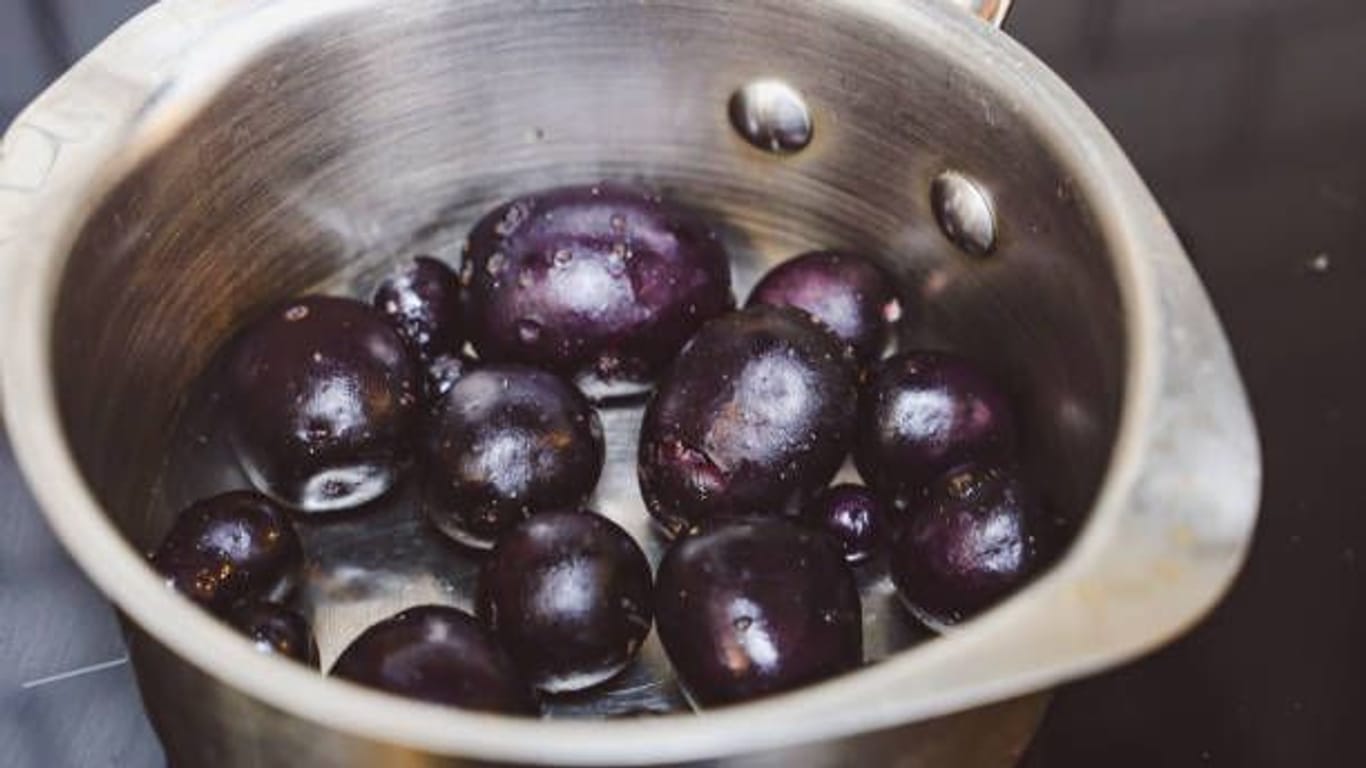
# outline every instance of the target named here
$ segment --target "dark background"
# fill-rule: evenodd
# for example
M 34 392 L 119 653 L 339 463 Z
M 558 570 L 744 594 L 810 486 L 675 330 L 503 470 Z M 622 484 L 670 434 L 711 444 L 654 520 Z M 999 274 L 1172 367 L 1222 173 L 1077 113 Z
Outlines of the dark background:
M 1366 613 L 1359 609 L 1366 584 L 1366 410 L 1359 399 L 1366 384 L 1366 149 L 1366 4 L 1356 0 L 1019 0 L 1007 29 L 1075 87 L 1116 134 L 1179 230 L 1225 321 L 1254 403 L 1265 452 L 1266 476 L 1262 516 L 1251 560 L 1230 596 L 1198 630 L 1148 660 L 1062 689 L 1025 761 L 1027 766 L 1366 766 L 1366 687 Z M 8 447 L 0 443 L 0 720 L 0 765 L 151 766 L 162 759 L 140 714 L 111 613 L 48 536 L 15 472 Z M 29 98 L 142 3 L 135 0 L 0 0 L 0 124 L 6 123 Z M 11 618 L 42 613 L 45 622 L 35 625 Z M 63 680 L 43 679 L 70 670 L 86 671 Z

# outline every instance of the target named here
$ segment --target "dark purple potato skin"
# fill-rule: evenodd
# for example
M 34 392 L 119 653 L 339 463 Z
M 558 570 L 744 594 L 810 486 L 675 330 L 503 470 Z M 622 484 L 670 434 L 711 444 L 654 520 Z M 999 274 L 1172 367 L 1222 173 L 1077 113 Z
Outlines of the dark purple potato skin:
M 953 471 L 933 484 L 920 504 L 896 524 L 889 551 L 890 570 L 899 595 L 910 610 L 929 625 L 952 625 L 972 616 L 1018 589 L 1036 572 L 1042 556 L 1044 515 L 1037 501 L 1015 471 L 999 467 L 969 467 Z
M 484 366 L 460 378 L 436 405 L 426 427 L 427 514 L 444 533 L 469 547 L 488 548 L 497 536 L 535 513 L 579 508 L 592 492 L 603 467 L 605 450 L 599 417 L 582 394 L 558 375 L 525 366 L 507 364 Z
M 1015 420 L 1006 395 L 986 373 L 968 359 L 948 352 L 912 352 L 886 359 L 875 369 L 864 388 L 860 402 L 854 459 L 862 477 L 876 492 L 899 509 L 905 509 L 928 484 L 952 468 L 972 462 L 1009 459 L 1015 444 Z
M 865 487 L 852 484 L 842 484 L 828 488 L 817 495 L 804 511 L 808 521 L 824 530 L 839 542 L 849 563 L 865 561 L 883 547 L 888 533 L 887 514 L 883 504 L 872 491 Z
M 400 265 L 384 279 L 376 289 L 372 303 L 378 311 L 385 315 L 407 345 L 425 372 L 428 401 L 434 402 L 444 395 L 464 373 L 472 369 L 474 363 L 460 351 L 464 341 L 461 330 L 463 321 L 460 304 L 461 289 L 458 276 L 443 262 L 427 256 L 419 256 Z
M 683 350 L 668 376 L 660 382 L 644 416 L 639 447 L 639 481 L 648 510 L 673 535 L 702 519 L 718 515 L 797 513 L 810 495 L 827 484 L 847 454 L 855 413 L 857 372 L 849 350 L 802 312 L 793 309 L 760 306 L 729 314 L 708 323 Z
M 258 489 L 282 503 L 307 513 L 357 507 L 387 492 L 397 480 L 412 439 L 422 388 L 418 367 L 398 334 L 378 312 L 358 301 L 332 297 L 313 296 L 295 299 L 275 308 L 246 329 L 235 339 L 227 360 L 225 390 L 231 439 L 244 469 Z
M 557 188 L 520 197 L 488 213 L 471 231 L 462 276 L 467 327 L 481 360 L 522 362 L 573 376 L 608 381 L 645 381 L 663 369 L 703 322 L 733 308 L 728 256 L 715 234 L 689 212 L 643 191 L 613 184 Z
M 611 678 L 633 659 L 651 627 L 653 607 L 651 569 L 644 554 L 628 533 L 606 518 L 591 512 L 564 511 L 534 515 L 500 537 L 481 573 L 479 588 L 479 614 L 534 686 L 553 693 L 585 689 Z
M 814 251 L 799 255 L 776 266 L 765 274 L 751 292 L 746 305 L 791 306 L 805 311 L 853 348 L 857 358 L 864 363 L 876 360 L 888 345 L 893 325 L 902 315 L 903 310 L 894 290 L 894 284 L 885 271 L 865 257 L 837 251 Z
M 275 603 L 254 600 L 236 604 L 228 614 L 228 620 L 236 629 L 253 642 L 260 651 L 285 657 L 315 668 L 319 668 L 319 652 L 309 623 L 301 614 Z
M 472 710 L 533 716 L 538 712 L 530 690 L 509 656 L 498 645 L 488 630 L 463 611 L 447 606 L 427 605 L 408 609 L 365 630 L 343 652 L 329 673 L 333 676 L 401 696 Z
M 659 568 L 656 590 L 656 619 L 660 638 L 677 674 L 694 701 L 701 706 L 725 705 L 801 687 L 858 667 L 862 660 L 862 626 L 860 601 L 855 579 L 837 545 L 825 534 L 786 518 L 766 517 L 707 521 L 671 546 Z
M 278 596 L 291 587 L 304 560 L 301 542 L 285 512 L 266 496 L 250 491 L 233 491 L 199 501 L 180 513 L 170 530 L 151 557 L 151 562 L 175 589 L 211 611 L 220 613 L 238 601 L 252 597 Z
M 381 282 L 373 297 L 373 306 L 386 317 L 421 362 L 427 364 L 443 355 L 457 355 L 463 342 L 460 331 L 462 320 L 459 300 L 460 288 L 458 277 L 445 263 L 430 257 L 420 256 L 401 265 Z

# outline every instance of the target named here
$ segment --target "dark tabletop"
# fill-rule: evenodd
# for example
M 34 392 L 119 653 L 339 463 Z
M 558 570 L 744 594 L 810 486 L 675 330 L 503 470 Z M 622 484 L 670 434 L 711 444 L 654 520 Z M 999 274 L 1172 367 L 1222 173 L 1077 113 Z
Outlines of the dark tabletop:
M 1229 597 L 1195 632 L 1146 660 L 1061 690 L 1024 764 L 1032 768 L 1063 766 L 1362 766 L 1366 756 L 1366 697 L 1366 508 L 1366 407 L 1352 399 L 1366 389 L 1366 7 L 1360 0 L 1019 0 L 1007 29 L 1071 83 L 1109 125 L 1149 183 L 1188 246 L 1228 329 L 1252 398 L 1264 447 L 1266 470 L 1262 515 L 1251 559 Z M 0 735 L 0 766 L 151 766 L 161 759 L 140 713 L 111 615 L 44 530 L 0 442 Z M 0 123 L 122 17 L 143 4 L 137 0 L 0 0 Z
M 1264 451 L 1265 477 L 1261 515 L 1251 558 L 1230 595 L 1198 630 L 1144 662 L 1068 687 L 1058 696 L 1027 762 L 1028 766 L 1366 766 L 1366 690 L 1366 467 L 1366 399 L 1366 323 L 1366 4 L 1355 0 L 1020 0 L 1009 30 L 1068 80 L 1109 125 L 1150 185 L 1182 237 L 1224 320 L 1253 403 Z

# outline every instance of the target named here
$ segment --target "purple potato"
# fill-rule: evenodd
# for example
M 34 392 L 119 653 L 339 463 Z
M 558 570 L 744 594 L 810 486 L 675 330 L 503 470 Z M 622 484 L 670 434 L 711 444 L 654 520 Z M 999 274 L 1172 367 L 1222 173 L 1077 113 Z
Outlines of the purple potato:
M 470 547 L 488 548 L 499 535 L 535 513 L 579 508 L 593 491 L 603 466 L 605 450 L 600 418 L 580 392 L 553 373 L 518 365 L 487 365 L 461 377 L 436 405 L 426 427 L 427 514 L 451 538 Z
M 701 324 L 733 307 L 728 256 L 713 232 L 686 210 L 640 190 L 608 184 L 553 189 L 520 197 L 488 213 L 471 232 L 463 271 L 465 314 L 470 336 L 482 360 L 532 364 L 587 381 L 648 381 L 663 369 Z
M 443 355 L 458 355 L 463 339 L 461 334 L 460 285 L 457 275 L 445 263 L 430 257 L 420 256 L 401 265 L 382 281 L 375 292 L 372 303 L 391 323 L 418 359 L 426 365 Z
M 1020 588 L 1038 569 L 1045 525 L 1042 510 L 1032 493 L 1014 471 L 999 467 L 967 467 L 953 471 L 933 484 L 923 500 L 894 525 L 889 558 L 893 581 L 902 600 L 917 617 L 931 626 L 952 625 L 972 616 Z
M 497 644 L 492 635 L 470 615 L 449 606 L 426 605 L 408 609 L 365 630 L 343 652 L 329 673 L 333 676 L 401 696 L 472 710 L 534 716 L 538 710 L 531 691 L 510 657 Z
M 286 513 L 266 496 L 250 491 L 232 491 L 199 501 L 180 513 L 170 530 L 150 558 L 153 565 L 175 589 L 206 608 L 220 613 L 238 601 L 253 597 L 280 597 L 293 586 L 303 562 L 302 544 Z
M 282 656 L 315 668 L 319 667 L 319 655 L 318 648 L 308 621 L 300 614 L 279 604 L 257 600 L 236 604 L 227 615 L 229 621 L 238 631 L 251 640 L 260 652 Z
M 708 323 L 680 354 L 669 376 L 661 381 L 645 413 L 639 444 L 639 481 L 648 510 L 673 535 L 701 519 L 720 515 L 797 513 L 810 495 L 830 482 L 847 452 L 855 414 L 857 372 L 849 350 L 802 312 L 793 309 L 760 306 L 729 314 Z
M 840 543 L 847 560 L 852 563 L 866 560 L 884 545 L 887 534 L 887 515 L 882 503 L 869 489 L 859 485 L 841 484 L 822 491 L 804 510 L 804 515 L 809 522 L 823 529 Z
M 895 291 L 895 285 L 886 272 L 869 259 L 853 254 L 834 251 L 814 251 L 805 253 L 783 262 L 767 272 L 751 292 L 746 305 L 791 306 L 805 311 L 854 349 L 855 356 L 864 364 L 876 360 L 888 345 L 894 323 L 901 318 L 903 310 Z
M 1015 443 L 1015 420 L 1006 395 L 984 371 L 967 359 L 948 352 L 912 352 L 886 359 L 875 369 L 861 396 L 854 460 L 862 477 L 877 493 L 900 510 L 906 508 L 936 478 L 956 466 L 977 461 L 1010 459 Z
M 377 288 L 372 302 L 376 309 L 386 316 L 406 343 L 425 372 L 428 402 L 439 400 L 474 363 L 460 351 L 464 341 L 461 328 L 463 322 L 459 300 L 461 290 L 458 276 L 443 262 L 427 256 L 420 256 L 401 265 L 387 276 Z
M 409 451 L 422 387 L 418 367 L 398 334 L 378 312 L 358 301 L 332 297 L 314 296 L 291 300 L 244 329 L 228 351 L 226 388 L 230 437 L 246 473 L 258 489 L 284 504 L 309 513 L 356 507 L 382 495 L 394 485 Z
M 536 514 L 501 536 L 482 570 L 479 585 L 479 613 L 534 686 L 551 693 L 582 690 L 601 683 L 620 672 L 634 658 L 650 629 L 653 610 L 651 568 L 644 554 L 629 534 L 610 520 L 591 512 L 563 512 Z
M 786 518 L 766 517 L 707 521 L 673 544 L 660 564 L 656 590 L 656 618 L 660 638 L 677 675 L 694 702 L 702 706 L 724 705 L 802 687 L 858 667 L 862 660 L 862 624 L 860 600 L 855 579 L 838 546 L 825 534 Z

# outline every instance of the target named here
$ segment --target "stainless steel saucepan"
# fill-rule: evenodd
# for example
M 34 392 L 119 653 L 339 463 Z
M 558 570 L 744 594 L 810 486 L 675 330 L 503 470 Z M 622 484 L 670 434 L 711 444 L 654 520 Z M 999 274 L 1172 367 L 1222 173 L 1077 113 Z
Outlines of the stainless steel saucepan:
M 1019 752 L 1038 719 L 1042 689 L 1148 652 L 1185 630 L 1220 598 L 1245 557 L 1257 509 L 1261 459 L 1246 400 L 1225 339 L 1180 243 L 1106 129 L 1048 69 L 991 25 L 942 0 L 164 0 L 130 22 L 41 96 L 8 130 L 0 156 L 0 264 L 4 271 L 3 391 L 6 423 L 25 473 L 61 541 L 123 614 L 145 703 L 174 763 L 185 766 L 546 764 L 1005 765 Z M 681 707 L 656 643 L 627 674 L 596 695 L 553 703 L 542 721 L 470 713 L 396 699 L 266 657 L 165 587 L 140 556 L 164 533 L 176 508 L 197 494 L 241 483 L 229 464 L 193 463 L 186 392 L 212 353 L 242 319 L 272 300 L 310 290 L 364 292 L 393 260 L 422 251 L 456 259 L 465 228 L 496 201 L 540 186 L 603 179 L 637 180 L 723 221 L 742 291 L 764 266 L 809 247 L 851 247 L 880 257 L 923 317 L 902 332 L 904 344 L 952 345 L 990 363 L 1022 406 L 1028 468 L 1081 533 L 1062 561 L 1020 594 L 942 638 L 924 638 L 900 618 L 885 579 L 864 579 L 869 667 L 802 691 L 703 713 L 617 719 L 608 715 Z M 366 623 L 415 602 L 468 603 L 472 562 L 431 538 L 400 496 L 374 515 L 303 527 L 312 560 L 304 595 L 328 660 Z M 607 414 L 610 466 L 594 502 L 659 555 L 633 483 L 634 409 Z M 988 2 L 981 12 L 998 20 L 1005 3 Z

